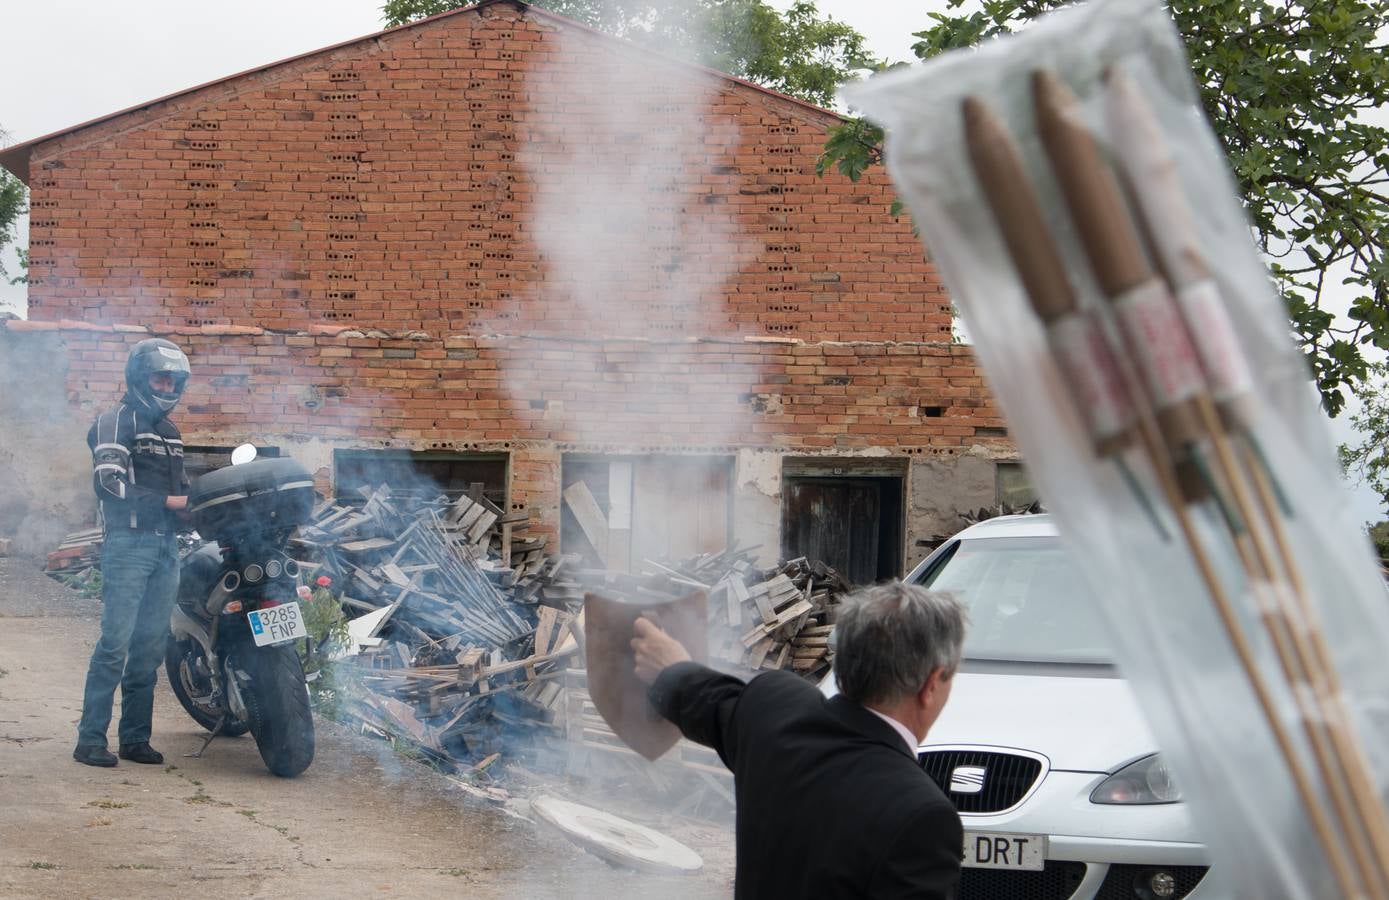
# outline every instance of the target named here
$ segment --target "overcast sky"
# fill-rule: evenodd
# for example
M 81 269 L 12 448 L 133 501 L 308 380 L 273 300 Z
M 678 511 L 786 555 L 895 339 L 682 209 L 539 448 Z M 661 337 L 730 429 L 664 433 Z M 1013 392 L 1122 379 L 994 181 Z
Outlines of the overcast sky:
M 14 143 L 29 140 L 142 102 L 271 62 L 378 31 L 382 26 L 379 0 L 242 0 L 234 4 L 162 0 L 128 0 L 118 3 L 94 3 L 89 0 L 50 0 L 31 2 L 7 2 L 2 19 L 8 39 L 0 58 L 0 126 Z M 816 0 L 821 12 L 852 25 L 867 37 L 872 52 L 893 59 L 911 59 L 912 32 L 929 27 L 928 11 L 945 7 L 943 0 Z M 0 284 L 0 311 L 24 309 L 24 288 Z M 1357 490 L 1353 499 L 1363 519 L 1383 518 L 1373 493 Z M 1344 416 L 1332 423 L 1339 441 L 1352 436 Z M 13 272 L 17 264 L 11 251 L 3 260 Z M 776 6 L 785 9 L 792 0 L 770 0 Z

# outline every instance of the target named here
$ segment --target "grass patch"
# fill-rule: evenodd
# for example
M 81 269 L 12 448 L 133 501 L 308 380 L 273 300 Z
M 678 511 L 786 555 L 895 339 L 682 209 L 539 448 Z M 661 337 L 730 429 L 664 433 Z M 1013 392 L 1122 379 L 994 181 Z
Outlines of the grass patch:
M 123 801 L 119 801 L 108 798 L 102 798 L 102 799 L 91 801 L 86 804 L 87 806 L 102 809 L 122 809 L 131 807 L 134 803 Z
M 253 818 L 257 815 L 257 811 L 252 809 L 242 809 L 237 811 L 238 813 L 248 818 Z
M 165 766 L 164 771 L 166 773 L 171 773 L 177 770 L 179 768 L 173 764 L 169 764 Z
M 91 820 L 87 823 L 86 827 L 96 827 L 109 826 L 113 824 L 112 820 L 104 818 L 99 818 Z
M 29 868 L 43 870 L 56 870 L 60 868 L 59 864 L 43 861 L 31 861 L 29 864 Z
M 136 864 L 120 864 L 109 867 L 114 870 L 125 870 L 148 871 L 157 869 L 157 867 L 149 864 L 138 863 Z
M 196 792 L 192 797 L 186 798 L 185 802 L 194 805 L 203 804 L 227 807 L 234 805 L 225 801 L 218 800 L 210 795 L 199 785 Z

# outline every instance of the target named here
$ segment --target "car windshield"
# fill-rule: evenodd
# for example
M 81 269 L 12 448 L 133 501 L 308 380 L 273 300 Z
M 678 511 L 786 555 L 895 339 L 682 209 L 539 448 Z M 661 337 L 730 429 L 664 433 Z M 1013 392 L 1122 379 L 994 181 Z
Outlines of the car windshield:
M 918 582 L 932 589 L 951 592 L 968 608 L 969 620 L 963 655 L 969 659 L 1089 663 L 1112 662 L 1109 640 L 1093 606 L 1089 591 L 1056 540 L 1048 537 L 973 538 L 952 543 L 922 574 Z

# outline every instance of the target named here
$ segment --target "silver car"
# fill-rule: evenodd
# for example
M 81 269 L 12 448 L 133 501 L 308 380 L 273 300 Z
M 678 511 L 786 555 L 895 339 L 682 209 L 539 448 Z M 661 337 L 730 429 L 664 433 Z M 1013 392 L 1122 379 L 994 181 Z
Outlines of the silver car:
M 1098 621 L 1076 569 L 1060 548 L 1054 523 L 1045 515 L 1000 517 L 972 526 L 949 540 L 913 570 L 906 580 L 955 594 L 968 607 L 970 620 L 962 664 L 948 704 L 919 751 L 923 767 L 958 807 L 966 833 L 960 900 L 1155 900 L 1159 898 L 1212 898 L 1215 889 L 1203 883 L 1209 860 L 1129 688 L 1114 667 L 1102 623 Z

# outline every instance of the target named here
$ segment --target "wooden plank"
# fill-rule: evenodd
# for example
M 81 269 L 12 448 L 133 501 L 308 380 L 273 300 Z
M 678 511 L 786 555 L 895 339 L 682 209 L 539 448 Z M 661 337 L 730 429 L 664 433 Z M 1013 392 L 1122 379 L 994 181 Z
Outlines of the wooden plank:
M 769 625 L 777 621 L 778 616 L 777 613 L 765 592 L 759 591 L 754 593 L 752 598 L 754 602 L 763 622 Z
M 538 611 L 538 622 L 535 634 L 534 656 L 543 656 L 548 652 L 551 645 L 551 639 L 557 612 L 552 606 L 541 606 Z
M 412 586 L 412 580 L 399 567 L 392 563 L 385 563 L 379 567 L 379 571 L 393 584 L 399 587 L 408 588 Z
M 563 492 L 563 498 L 604 566 L 608 566 L 608 526 L 601 509 L 586 485 L 581 480 L 573 484 Z
M 386 548 L 394 545 L 397 541 L 384 537 L 373 537 L 360 540 L 344 542 L 337 545 L 340 550 L 351 553 L 367 552 Z
M 483 514 L 479 517 L 467 531 L 467 540 L 471 543 L 476 543 L 486 536 L 497 519 L 496 515 L 488 511 L 484 510 Z
M 811 612 L 813 608 L 808 602 L 802 600 L 780 612 L 773 623 L 769 623 L 769 627 L 774 627 L 783 625 L 796 619 L 800 616 L 805 613 Z

